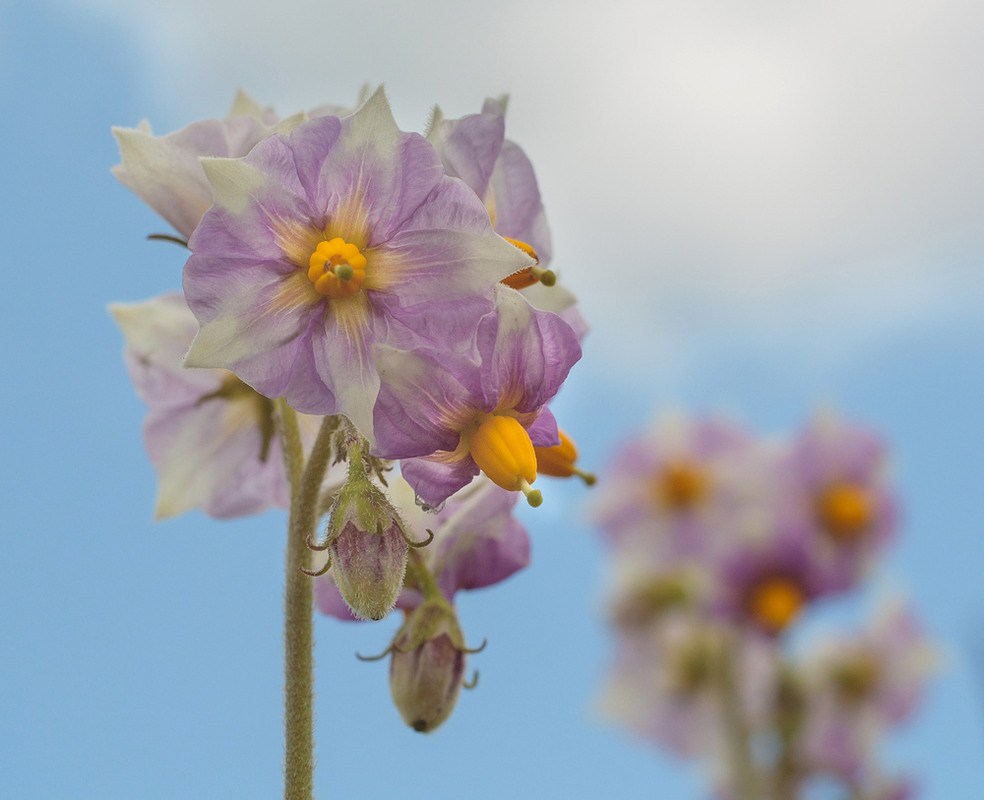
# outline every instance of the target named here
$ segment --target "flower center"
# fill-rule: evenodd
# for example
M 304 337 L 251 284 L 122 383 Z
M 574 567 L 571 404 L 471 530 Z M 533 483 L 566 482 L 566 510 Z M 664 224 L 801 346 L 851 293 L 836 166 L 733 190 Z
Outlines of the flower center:
M 514 417 L 496 414 L 485 418 L 469 437 L 469 448 L 471 457 L 478 466 L 495 484 L 509 491 L 523 491 L 530 505 L 539 505 L 542 500 L 540 493 L 529 487 L 537 478 L 537 459 L 529 434 Z
M 685 511 L 694 509 L 703 499 L 707 492 L 707 481 L 703 470 L 697 465 L 688 461 L 676 461 L 666 465 L 656 478 L 655 487 L 657 499 L 674 511 Z
M 806 600 L 804 591 L 797 582 L 787 576 L 770 576 L 761 580 L 751 588 L 747 600 L 747 609 L 757 624 L 770 633 L 776 634 L 783 630 L 799 612 Z
M 322 295 L 336 299 L 350 296 L 358 292 L 365 279 L 366 259 L 357 246 L 338 237 L 329 240 L 319 242 L 316 249 L 309 258 L 308 278 L 312 281 L 316 290 Z
M 830 486 L 819 495 L 816 506 L 816 512 L 820 523 L 829 536 L 836 541 L 844 543 L 856 541 L 865 533 L 871 521 L 871 505 L 867 494 L 862 487 L 849 483 L 837 483 Z
M 688 591 L 683 582 L 675 578 L 656 576 L 640 582 L 624 597 L 616 603 L 614 610 L 616 624 L 625 629 L 640 629 L 659 616 L 667 609 L 684 604 L 688 599 Z
M 686 695 L 694 695 L 707 685 L 712 677 L 713 653 L 712 645 L 707 636 L 696 634 L 688 641 L 682 642 L 670 658 L 669 667 L 670 689 L 679 694 Z

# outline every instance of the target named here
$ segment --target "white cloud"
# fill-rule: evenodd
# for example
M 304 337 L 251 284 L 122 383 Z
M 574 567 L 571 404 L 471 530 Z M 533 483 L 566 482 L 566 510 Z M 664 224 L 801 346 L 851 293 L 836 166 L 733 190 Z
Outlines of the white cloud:
M 683 353 L 706 331 L 730 329 L 752 341 L 798 341 L 820 359 L 834 356 L 970 306 L 967 298 L 984 290 L 982 215 L 984 211 L 984 98 L 978 90 L 984 55 L 979 43 L 984 7 L 970 0 L 832 0 L 792 4 L 775 0 L 696 0 L 690 3 L 577 0 L 465 4 L 450 0 L 413 4 L 372 0 L 262 2 L 175 0 L 165 6 L 149 0 L 76 0 L 128 19 L 154 66 L 154 93 L 162 93 L 176 119 L 222 112 L 238 84 L 284 111 L 325 101 L 349 102 L 363 81 L 386 82 L 400 123 L 420 128 L 433 101 L 453 116 L 475 110 L 483 96 L 511 90 L 509 132 L 534 158 L 548 205 L 560 271 L 587 302 L 604 348 L 617 348 L 620 332 L 681 343 Z

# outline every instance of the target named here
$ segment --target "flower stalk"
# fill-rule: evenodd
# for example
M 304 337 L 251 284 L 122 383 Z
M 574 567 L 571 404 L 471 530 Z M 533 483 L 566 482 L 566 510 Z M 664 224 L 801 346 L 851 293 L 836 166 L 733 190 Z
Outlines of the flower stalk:
M 735 644 L 728 631 L 723 631 L 719 644 L 717 658 L 712 659 L 713 680 L 719 693 L 722 724 L 724 733 L 727 763 L 731 786 L 736 800 L 754 800 L 758 797 L 755 771 L 752 763 L 748 728 L 740 706 L 736 668 Z
M 314 732 L 313 583 L 301 570 L 308 567 L 309 553 L 306 542 L 315 529 L 319 516 L 320 488 L 331 457 L 333 433 L 337 425 L 337 418 L 326 417 L 305 463 L 296 413 L 282 398 L 277 403 L 280 414 L 285 462 L 291 486 L 291 501 L 286 552 L 284 649 L 285 657 L 285 733 L 284 800 L 312 800 L 314 771 Z

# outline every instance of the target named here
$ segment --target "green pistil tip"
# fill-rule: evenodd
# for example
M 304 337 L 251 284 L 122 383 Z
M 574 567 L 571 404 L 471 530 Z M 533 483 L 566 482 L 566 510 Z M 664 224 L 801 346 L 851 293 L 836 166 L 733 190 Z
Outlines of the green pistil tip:
M 352 279 L 354 272 L 352 266 L 346 263 L 340 265 L 335 268 L 335 275 L 339 280 L 346 281 Z
M 556 275 L 552 270 L 546 269 L 541 270 L 536 267 L 533 268 L 534 273 L 538 278 L 540 283 L 548 287 L 554 286 L 556 282 Z
M 542 503 L 542 495 L 540 491 L 532 489 L 530 485 L 526 480 L 522 480 L 519 489 L 526 497 L 528 504 L 532 507 L 539 507 Z
M 596 476 L 592 473 L 583 472 L 579 470 L 575 470 L 575 474 L 579 476 L 588 487 L 593 486 L 596 482 Z

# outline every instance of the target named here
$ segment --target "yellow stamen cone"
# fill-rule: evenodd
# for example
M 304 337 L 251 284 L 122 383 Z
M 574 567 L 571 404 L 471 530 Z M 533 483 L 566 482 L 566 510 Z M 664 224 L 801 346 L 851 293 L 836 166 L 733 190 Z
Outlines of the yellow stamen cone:
M 531 484 L 537 479 L 537 459 L 532 443 L 527 432 L 515 418 L 502 415 L 494 415 L 485 420 L 470 438 L 470 454 L 477 465 L 498 486 L 510 491 L 521 491 L 524 483 Z
M 570 477 L 577 474 L 589 486 L 595 484 L 595 476 L 581 471 L 576 466 L 578 450 L 572 441 L 563 430 L 559 431 L 560 444 L 552 447 L 534 447 L 537 461 L 537 473 L 557 477 Z

